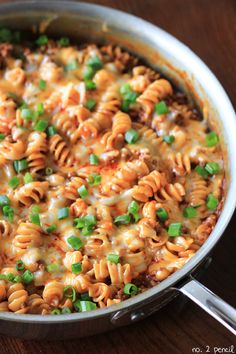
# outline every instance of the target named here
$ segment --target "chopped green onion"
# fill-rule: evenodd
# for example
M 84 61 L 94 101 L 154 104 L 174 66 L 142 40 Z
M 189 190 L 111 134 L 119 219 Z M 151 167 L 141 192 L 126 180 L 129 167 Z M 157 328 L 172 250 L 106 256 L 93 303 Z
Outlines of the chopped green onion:
M 88 177 L 88 184 L 91 186 L 96 186 L 100 184 L 101 182 L 101 177 L 102 179 L 101 175 L 94 173 L 92 175 L 91 173 Z
M 36 131 L 43 132 L 45 131 L 48 125 L 48 121 L 46 120 L 38 120 L 34 126 L 34 130 Z
M 107 257 L 107 261 L 109 261 L 109 262 L 117 264 L 120 263 L 120 259 L 119 255 L 115 254 L 108 254 Z
M 32 282 L 34 278 L 33 272 L 32 274 L 29 270 L 27 270 L 23 273 L 22 277 L 23 283 L 28 284 Z
M 115 218 L 114 223 L 118 225 L 127 224 L 129 224 L 131 222 L 131 218 L 130 215 L 126 214 L 122 215 L 121 215 Z
M 191 218 L 195 218 L 197 216 L 197 212 L 196 208 L 192 207 L 186 207 L 185 209 L 184 207 L 183 213 L 184 217 L 191 219 Z
M 138 96 L 139 95 L 135 92 L 131 91 L 132 92 L 127 92 L 124 97 L 124 100 L 129 102 L 130 104 L 135 103 Z
M 61 314 L 61 310 L 57 308 L 58 309 L 53 309 L 51 312 L 52 315 L 60 315 Z
M 48 136 L 52 136 L 58 133 L 57 132 L 57 131 L 55 127 L 53 126 L 49 126 L 46 131 L 46 132 Z
M 85 185 L 83 185 L 77 189 L 78 193 L 79 193 L 80 197 L 84 199 L 85 198 L 88 196 L 88 191 Z
M 21 111 L 21 117 L 26 120 L 34 120 L 36 117 L 36 112 L 32 109 L 27 108 L 23 108 Z
M 86 293 L 81 293 L 80 295 L 80 299 L 86 301 L 91 301 L 91 297 L 89 296 L 88 292 L 84 292 Z
M 64 307 L 61 311 L 62 314 L 70 314 L 71 312 L 70 308 L 68 307 Z
M 205 179 L 209 177 L 209 174 L 207 170 L 203 167 L 199 165 L 195 167 L 195 171 L 202 177 Z
M 53 170 L 51 167 L 46 167 L 45 169 L 45 173 L 47 176 L 52 175 L 54 171 Z
M 44 90 L 46 87 L 46 81 L 42 79 L 40 79 L 38 85 L 40 89 L 40 90 Z
M 97 307 L 95 303 L 90 301 L 88 301 L 78 300 L 73 303 L 73 304 L 76 311 L 80 312 L 84 312 L 88 311 L 95 310 Z
M 30 222 L 36 225 L 41 226 L 40 218 L 39 214 L 33 213 L 31 214 L 30 215 Z
M 218 205 L 218 200 L 213 194 L 209 194 L 207 198 L 206 205 L 209 210 L 215 211 Z
M 6 276 L 7 280 L 11 282 L 13 282 L 15 277 L 13 273 L 8 273 Z
M 25 159 L 21 159 L 23 160 L 15 160 L 13 163 L 14 168 L 17 173 L 18 173 L 28 168 L 27 160 Z
M 48 272 L 51 273 L 55 273 L 59 272 L 60 268 L 60 267 L 58 263 L 51 263 L 53 264 L 48 264 L 47 267 L 46 266 Z
M 46 35 L 42 35 L 36 40 L 36 44 L 39 46 L 42 46 L 48 44 L 48 37 Z
M 127 113 L 128 112 L 129 112 L 131 102 L 130 104 L 130 101 L 126 100 L 123 100 L 121 105 L 121 109 L 122 111 Z
M 86 227 L 92 227 L 96 225 L 97 221 L 96 216 L 92 215 L 88 215 L 84 217 L 76 218 L 74 219 L 75 227 L 75 228 L 82 229 Z
M 73 71 L 78 69 L 78 63 L 76 59 L 71 60 L 67 65 L 66 63 L 65 70 L 65 71 L 70 72 L 68 71 Z
M 81 263 L 77 262 L 79 263 L 76 263 L 72 264 L 71 270 L 72 268 L 72 273 L 77 274 L 81 273 L 82 271 L 82 267 Z
M 31 212 L 34 214 L 36 214 L 40 212 L 40 208 L 39 205 L 33 205 L 31 208 Z
M 175 136 L 171 135 L 169 136 L 167 136 L 163 137 L 163 141 L 170 145 L 174 142 L 175 138 Z
M 132 91 L 131 85 L 127 83 L 123 84 L 120 88 L 120 92 L 122 96 L 123 94 L 123 96 Z
M 83 243 L 81 239 L 79 237 L 73 236 L 71 236 L 67 238 L 67 241 L 70 246 L 75 250 L 78 250 L 83 247 Z
M 24 270 L 25 267 L 23 261 L 22 260 L 18 260 L 16 263 L 16 269 L 19 271 Z
M 98 56 L 94 55 L 96 56 L 91 57 L 87 62 L 86 64 L 90 67 L 97 71 L 98 70 L 100 70 L 103 66 L 103 64 L 101 60 Z
M 86 82 L 86 80 L 91 80 L 93 77 L 95 73 L 94 69 L 91 67 L 88 66 L 84 68 L 83 73 L 83 78 Z
M 90 236 L 92 234 L 93 230 L 93 226 L 92 225 L 88 225 L 84 227 L 83 227 L 81 231 L 83 236 Z
M 58 44 L 62 47 L 64 47 L 69 46 L 70 42 L 69 38 L 67 37 L 62 37 L 58 40 Z
M 96 225 L 97 221 L 96 216 L 92 215 L 88 215 L 84 217 L 85 222 L 85 226 L 88 225 L 92 225 L 92 226 Z
M 20 102 L 22 103 L 19 103 L 18 107 L 21 111 L 26 108 L 28 108 L 28 104 L 24 101 Z
M 22 281 L 22 277 L 19 275 L 17 275 L 15 276 L 13 281 L 15 282 L 13 283 L 21 283 Z
M 48 233 L 54 232 L 57 228 L 58 227 L 54 224 L 50 225 L 46 230 L 47 234 Z
M 131 283 L 127 283 L 124 287 L 123 292 L 124 290 L 124 294 L 132 296 L 137 294 L 139 292 L 139 288 L 135 285 Z
M 207 134 L 206 137 L 206 144 L 208 147 L 212 147 L 218 144 L 219 143 L 219 139 L 218 135 L 214 132 L 211 132 Z
M 44 107 L 43 103 L 39 102 L 41 103 L 38 103 L 36 109 L 39 116 L 44 114 Z
M 96 83 L 90 80 L 87 80 L 85 83 L 86 89 L 90 91 L 91 90 L 95 90 L 96 88 Z
M 169 217 L 167 212 L 166 209 L 162 208 L 159 208 L 156 212 L 156 213 L 158 217 L 162 222 L 166 221 Z
M 94 111 L 92 110 L 94 109 L 96 105 L 96 101 L 93 99 L 88 99 L 86 103 L 86 109 L 87 107 L 90 111 Z
M 64 292 L 64 296 L 67 298 L 71 298 L 73 303 L 76 299 L 76 291 L 74 287 L 69 285 L 70 286 L 66 286 L 63 291 Z
M 10 204 L 10 200 L 9 200 L 8 196 L 4 195 L 0 195 L 0 206 L 10 205 L 8 204 Z
M 131 215 L 132 214 L 133 217 L 135 222 L 137 222 L 140 218 L 138 211 L 139 211 L 139 205 L 136 201 L 132 201 L 129 205 L 128 207 L 128 211 Z
M 67 218 L 69 215 L 69 208 L 67 207 L 62 207 L 64 208 L 59 208 L 58 211 L 58 220 L 61 220 Z
M 7 276 L 4 274 L 0 274 L 0 280 L 7 280 Z
M 33 179 L 32 175 L 28 172 L 26 172 L 26 174 L 24 176 L 24 180 L 25 184 L 29 183 L 33 181 Z
M 0 134 L 0 140 L 4 140 L 5 138 L 5 134 L 1 133 Z
M 15 176 L 9 181 L 8 185 L 13 189 L 14 189 L 19 185 L 20 181 L 18 177 L 16 176 Z
M 131 129 L 128 130 L 125 134 L 125 140 L 128 144 L 132 144 L 136 143 L 139 138 L 139 134 L 136 130 L 131 128 Z
M 208 173 L 212 175 L 217 174 L 220 172 L 220 167 L 218 163 L 214 162 L 210 162 L 206 164 L 205 169 Z
M 168 107 L 164 101 L 159 101 L 161 102 L 156 103 L 155 108 L 155 112 L 159 115 L 165 114 L 168 113 L 169 109 L 168 111 Z
M 14 218 L 14 211 L 9 205 L 5 205 L 4 207 L 3 205 L 3 215 L 8 218 L 9 221 L 12 222 Z
M 99 159 L 97 155 L 93 154 L 92 153 L 89 157 L 89 161 L 91 165 L 98 165 L 99 163 Z
M 172 237 L 180 236 L 181 234 L 182 224 L 180 223 L 171 223 L 169 226 L 168 231 L 168 235 Z

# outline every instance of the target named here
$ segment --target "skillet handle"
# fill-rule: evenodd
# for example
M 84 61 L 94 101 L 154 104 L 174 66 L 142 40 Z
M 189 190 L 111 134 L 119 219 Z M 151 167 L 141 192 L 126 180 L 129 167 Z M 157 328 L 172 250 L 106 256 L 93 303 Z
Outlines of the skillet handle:
M 185 295 L 207 312 L 224 326 L 236 336 L 236 310 L 219 297 L 216 295 L 195 279 L 191 278 L 191 280 L 177 290 L 181 292 L 181 293 Z

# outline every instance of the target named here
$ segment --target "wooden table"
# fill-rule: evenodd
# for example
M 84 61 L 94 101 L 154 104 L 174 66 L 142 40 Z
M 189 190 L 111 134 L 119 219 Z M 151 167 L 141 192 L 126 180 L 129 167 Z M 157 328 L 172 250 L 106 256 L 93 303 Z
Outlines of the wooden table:
M 6 354 L 41 353 L 45 354 L 50 353 L 63 354 L 86 353 L 127 354 L 131 353 L 138 354 L 148 353 L 153 354 L 184 354 L 193 353 L 192 348 L 200 348 L 204 354 L 210 346 L 208 353 L 214 353 L 214 348 L 225 348 L 235 344 L 234 353 L 236 353 L 236 342 L 235 337 L 199 308 L 189 301 L 185 301 L 180 297 L 165 308 L 140 323 L 108 333 L 88 338 L 59 342 L 33 342 L 16 339 L 0 337 L 0 354 Z M 231 98 L 232 102 L 236 107 L 236 0 L 230 0 L 99 0 L 95 2 L 97 3 L 120 9 L 150 21 L 168 31 L 185 43 L 197 53 L 213 71 L 222 83 Z M 235 278 L 236 266 L 236 221 L 232 220 L 222 239 L 218 244 L 215 250 L 212 264 L 202 278 L 202 282 L 213 291 L 234 306 L 236 306 L 236 298 L 235 294 L 236 286 Z

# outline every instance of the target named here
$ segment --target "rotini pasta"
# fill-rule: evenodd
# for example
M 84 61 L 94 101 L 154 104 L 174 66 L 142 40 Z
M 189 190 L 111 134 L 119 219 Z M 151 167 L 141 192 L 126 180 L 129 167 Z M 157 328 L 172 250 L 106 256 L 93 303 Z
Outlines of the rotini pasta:
M 69 45 L 69 40 L 55 41 L 45 36 L 37 38 L 36 45 L 29 48 L 27 43 L 18 44 L 26 55 L 22 60 L 15 59 L 15 50 L 6 50 L 0 72 L 0 243 L 1 247 L 0 264 L 0 311 L 44 315 L 86 311 L 112 306 L 157 284 L 185 265 L 195 254 L 208 237 L 216 223 L 224 201 L 224 161 L 219 137 L 211 125 L 188 100 L 186 95 L 177 89 L 160 73 L 146 66 L 137 58 L 120 48 L 109 45 L 99 47 L 94 44 L 82 45 Z

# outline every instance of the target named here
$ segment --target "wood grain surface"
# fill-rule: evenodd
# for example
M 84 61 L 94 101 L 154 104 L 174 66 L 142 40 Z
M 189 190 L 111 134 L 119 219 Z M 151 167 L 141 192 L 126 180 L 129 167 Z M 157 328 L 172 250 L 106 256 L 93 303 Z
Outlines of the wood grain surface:
M 198 348 L 203 353 L 213 353 L 233 345 L 230 351 L 236 353 L 236 338 L 198 307 L 182 297 L 181 297 L 147 319 L 128 327 L 122 328 L 115 331 L 88 338 L 59 342 L 26 341 L 18 339 L 4 337 L 0 337 L 0 354 L 50 353 L 55 354 L 93 353 L 118 354 L 140 354 L 144 353 L 159 354 L 185 354 L 192 353 L 194 348 Z M 186 44 L 201 57 L 213 71 L 222 83 L 229 95 L 235 107 L 236 104 L 236 0 L 231 0 L 97 0 L 96 3 L 119 9 L 143 18 L 161 27 L 175 36 Z M 235 215 L 214 252 L 212 264 L 202 277 L 202 282 L 214 292 L 236 307 L 236 217 Z

